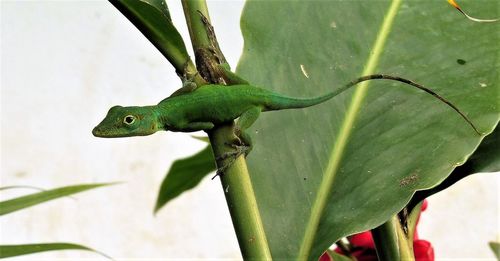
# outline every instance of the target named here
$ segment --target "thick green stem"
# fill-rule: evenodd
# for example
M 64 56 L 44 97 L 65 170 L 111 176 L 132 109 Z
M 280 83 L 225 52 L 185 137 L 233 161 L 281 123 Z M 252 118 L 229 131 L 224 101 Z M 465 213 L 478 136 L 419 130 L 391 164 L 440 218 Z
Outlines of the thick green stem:
M 240 156 L 234 162 L 224 173 L 221 177 L 221 182 L 238 240 L 241 252 L 244 259 L 272 260 L 260 214 L 244 156 Z M 216 157 L 231 151 L 231 148 L 226 145 L 228 141 L 233 137 L 233 126 L 230 125 L 221 127 L 209 134 L 210 140 Z
M 201 15 L 202 14 L 209 20 L 208 10 L 205 0 L 182 0 L 182 4 L 192 43 L 194 50 L 207 48 L 211 48 L 211 43 L 206 30 L 204 23 L 202 22 Z
M 376 248 L 378 257 L 380 261 L 391 260 L 399 260 L 400 258 L 397 233 L 396 230 L 396 226 L 398 221 L 391 218 L 389 221 L 376 228 L 371 231 Z
M 407 237 L 400 223 L 397 214 L 388 221 L 380 226 L 372 230 L 371 231 L 373 238 L 376 247 L 377 255 L 380 261 L 386 261 L 398 260 L 413 261 L 414 259 L 412 243 L 413 243 L 412 239 Z
M 221 182 L 238 240 L 243 259 L 272 260 L 266 236 L 249 174 L 244 156 L 239 156 L 224 172 L 221 178 Z M 203 0 L 183 0 L 182 3 L 186 20 L 189 30 L 194 51 L 214 49 L 214 35 L 212 40 L 202 19 L 202 15 L 208 19 L 209 17 L 206 2 Z M 227 145 L 233 141 L 234 137 L 233 123 L 222 126 L 217 126 L 217 128 L 209 132 L 210 141 L 216 158 L 220 157 L 226 153 L 234 151 L 231 147 Z M 197 61 L 197 64 L 208 64 L 212 63 L 216 64 L 221 61 L 216 60 L 210 61 Z M 222 160 L 216 164 L 220 168 L 225 162 Z M 199 59 L 211 59 L 216 57 L 206 56 Z M 208 70 L 215 67 L 207 66 Z

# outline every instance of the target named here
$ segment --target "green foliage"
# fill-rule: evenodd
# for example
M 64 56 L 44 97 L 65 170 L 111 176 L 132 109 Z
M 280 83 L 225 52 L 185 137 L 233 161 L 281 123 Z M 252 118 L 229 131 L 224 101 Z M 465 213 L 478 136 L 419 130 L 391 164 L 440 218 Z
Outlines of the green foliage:
M 81 245 L 69 243 L 41 243 L 39 244 L 33 244 L 11 245 L 0 245 L 0 258 L 4 258 L 17 256 L 30 254 L 48 251 L 63 250 L 82 250 L 94 252 L 104 256 L 110 259 L 111 258 L 102 253 L 90 248 Z
M 253 184 L 273 258 L 290 258 L 297 257 L 315 259 L 330 245 L 341 237 L 378 226 L 403 208 L 416 190 L 433 187 L 447 177 L 455 167 L 466 161 L 482 139 L 455 113 L 426 95 L 391 82 L 371 82 L 322 105 L 309 109 L 263 114 L 252 128 L 256 145 L 248 159 Z M 499 24 L 480 24 L 472 23 L 453 11 L 444 1 L 337 1 L 293 2 L 255 1 L 247 3 L 241 20 L 245 43 L 244 52 L 237 71 L 254 84 L 268 87 L 290 96 L 309 97 L 328 92 L 361 75 L 373 73 L 384 73 L 406 77 L 423 84 L 449 99 L 470 117 L 483 133 L 490 133 L 499 120 L 498 87 L 498 60 Z M 485 3 L 474 11 L 488 17 L 499 16 L 498 10 Z M 458 63 L 457 59 L 465 60 L 465 64 Z
M 379 81 L 365 83 L 325 104 L 310 109 L 263 114 L 252 128 L 256 145 L 248 159 L 252 181 L 247 181 L 241 197 L 226 195 L 244 257 L 250 256 L 245 250 L 251 241 L 242 235 L 259 229 L 260 215 L 263 219 L 268 242 L 274 258 L 316 259 L 326 248 L 341 237 L 376 227 L 390 219 L 403 208 L 417 190 L 425 190 L 418 195 L 430 195 L 426 189 L 453 179 L 453 174 L 447 179 L 455 167 L 463 164 L 478 146 L 484 137 L 478 135 L 452 110 L 421 92 L 402 87 L 400 83 Z M 465 19 L 442 1 L 394 1 L 294 1 L 285 3 L 277 1 L 252 1 L 247 4 L 241 20 L 246 45 L 237 71 L 253 83 L 291 96 L 308 97 L 326 93 L 361 75 L 380 73 L 402 76 L 423 84 L 445 97 L 467 114 L 485 135 L 492 132 L 499 120 L 498 88 L 499 64 L 497 43 L 500 39 L 498 24 L 477 24 Z M 173 26 L 164 1 L 117 1 L 111 1 L 161 51 L 179 72 L 188 58 L 182 40 Z M 213 167 L 211 150 L 207 147 L 195 156 L 176 162 L 162 184 L 155 211 L 182 192 L 195 186 Z M 195 49 L 206 32 L 198 19 L 197 10 L 209 17 L 203 0 L 182 2 Z M 498 157 L 495 152 L 483 157 L 495 147 L 489 141 L 495 135 L 490 135 L 467 164 L 475 166 L 467 172 L 498 168 Z M 490 2 L 475 6 L 475 11 L 487 17 L 497 17 L 499 10 L 490 7 Z M 250 206 L 252 217 L 238 215 L 241 206 Z M 413 226 L 419 211 L 411 211 L 408 225 Z M 238 161 L 237 168 L 245 173 L 244 162 Z M 253 197 L 252 184 L 259 208 L 249 198 Z M 237 178 L 231 177 L 232 188 L 239 184 Z M 216 154 L 221 143 L 213 145 Z M 267 244 L 261 236 L 258 244 Z
M 172 22 L 170 16 L 167 5 L 164 0 L 109 0 L 113 5 L 138 28 L 169 61 L 178 71 L 181 71 L 187 64 L 190 59 L 182 38 Z
M 496 172 L 500 171 L 500 158 L 498 154 L 498 148 L 500 148 L 500 129 L 498 124 L 493 133 L 485 137 L 478 148 L 463 165 L 457 167 L 453 171 L 447 178 L 438 185 L 429 189 L 421 190 L 416 192 L 408 204 L 408 208 L 411 212 L 414 206 L 426 198 L 432 195 L 444 190 L 464 178 L 470 175 L 482 172 Z
M 15 211 L 43 203 L 50 200 L 68 196 L 73 194 L 100 187 L 116 184 L 117 183 L 98 183 L 96 184 L 87 184 L 62 187 L 50 190 L 44 190 L 40 192 L 0 202 L 0 215 L 4 215 Z M 71 243 L 39 243 L 35 244 L 5 245 L 0 245 L 0 258 L 4 258 L 29 254 L 47 251 L 62 250 L 82 250 L 91 251 L 99 254 L 111 259 L 111 258 L 100 252 L 85 246 Z M 39 190 L 43 190 L 35 187 L 25 186 L 6 186 L 0 188 L 0 190 L 4 190 L 18 188 L 33 188 Z
M 18 210 L 32 206 L 51 200 L 88 190 L 104 186 L 115 184 L 116 183 L 101 183 L 97 184 L 89 184 L 68 186 L 40 192 L 0 202 L 0 215 L 4 215 Z
M 211 146 L 207 145 L 203 150 L 192 156 L 175 161 L 168 172 L 161 185 L 156 204 L 154 212 L 158 212 L 164 205 L 182 193 L 193 188 L 200 183 L 203 178 L 216 169 Z
M 467 167 L 468 174 L 483 172 L 495 172 L 500 171 L 500 157 L 498 153 L 498 149 L 500 148 L 500 127 L 498 124 L 494 131 L 490 135 L 486 136 L 476 151 L 471 156 L 468 160 L 466 164 L 455 169 L 454 172 L 458 170 L 463 167 Z
M 496 260 L 500 260 L 500 243 L 498 242 L 489 242 L 489 245 L 493 252 L 494 252 L 495 256 L 498 259 Z
M 12 186 L 8 186 L 0 187 L 0 191 L 4 190 L 17 189 L 22 188 L 26 189 L 30 189 L 40 191 L 45 191 L 44 189 L 32 186 L 26 186 L 20 185 L 18 186 L 14 185 Z

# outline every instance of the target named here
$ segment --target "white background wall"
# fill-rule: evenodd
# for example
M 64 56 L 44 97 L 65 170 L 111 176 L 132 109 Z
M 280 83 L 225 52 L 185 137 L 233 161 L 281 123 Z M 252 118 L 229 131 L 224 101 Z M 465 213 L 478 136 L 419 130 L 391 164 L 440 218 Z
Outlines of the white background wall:
M 0 221 L 1 235 L 0 243 L 7 244 L 62 241 L 75 242 L 94 247 L 118 259 L 149 260 L 153 258 L 215 258 L 240 259 L 240 254 L 219 180 L 205 179 L 196 190 L 184 194 L 169 204 L 154 217 L 152 212 L 160 183 L 174 159 L 190 155 L 203 147 L 202 143 L 183 133 L 159 133 L 153 136 L 123 139 L 98 139 L 91 136 L 91 130 L 104 116 L 110 106 L 115 104 L 126 105 L 155 104 L 180 86 L 180 82 L 169 64 L 135 27 L 106 1 L 1 1 L 1 185 L 30 185 L 48 188 L 80 183 L 122 181 L 126 183 L 79 194 L 71 198 L 61 199 L 1 217 Z M 432 240 L 439 258 L 467 259 L 493 258 L 486 241 L 499 240 L 499 175 L 486 174 L 471 177 L 447 191 L 430 199 L 429 208 L 421 219 L 420 232 L 421 238 Z M 230 1 L 210 1 L 209 6 L 212 20 L 222 48 L 231 65 L 235 67 L 242 48 L 242 40 L 239 30 L 239 15 L 244 2 Z M 57 257 L 74 260 L 86 258 L 101 259 L 94 254 L 78 251 L 63 251 L 27 256 L 19 260 L 53 260 Z M 179 1 L 169 1 L 172 17 L 186 40 L 188 36 Z M 4 199 L 32 192 L 28 190 L 1 192 Z

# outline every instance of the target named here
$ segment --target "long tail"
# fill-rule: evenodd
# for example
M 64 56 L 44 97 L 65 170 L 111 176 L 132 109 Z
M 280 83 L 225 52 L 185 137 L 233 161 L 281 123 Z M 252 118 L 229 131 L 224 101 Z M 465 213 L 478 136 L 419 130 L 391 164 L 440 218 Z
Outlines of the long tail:
M 436 98 L 450 107 L 460 115 L 474 130 L 477 134 L 482 135 L 482 134 L 467 116 L 463 112 L 450 102 L 443 97 L 436 93 L 430 89 L 423 86 L 410 80 L 395 76 L 388 75 L 382 74 L 374 74 L 360 77 L 352 81 L 340 88 L 336 90 L 331 93 L 316 98 L 308 99 L 291 99 L 287 101 L 284 107 L 289 108 L 300 108 L 312 106 L 323 102 L 332 98 L 354 86 L 362 82 L 370 80 L 375 80 L 379 79 L 390 80 L 401 82 L 406 84 L 408 84 L 404 86 L 411 86 L 420 89 Z

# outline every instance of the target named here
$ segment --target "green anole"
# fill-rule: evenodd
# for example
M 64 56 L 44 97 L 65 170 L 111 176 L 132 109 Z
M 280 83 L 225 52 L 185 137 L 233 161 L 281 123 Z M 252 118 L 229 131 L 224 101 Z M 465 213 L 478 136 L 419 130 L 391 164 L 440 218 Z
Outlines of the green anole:
M 211 78 L 221 79 L 222 83 L 233 84 L 229 86 L 212 84 L 199 87 L 192 84 L 185 78 L 184 86 L 156 105 L 139 107 L 135 106 L 129 107 L 115 106 L 111 108 L 103 121 L 93 129 L 94 136 L 108 138 L 117 137 L 143 136 L 152 134 L 160 130 L 181 131 L 179 132 L 208 131 L 218 125 L 238 119 L 235 130 L 240 143 L 252 147 L 250 136 L 245 132 L 257 119 L 261 112 L 277 110 L 301 108 L 313 106 L 324 102 L 330 99 L 363 81 L 378 79 L 384 79 L 398 81 L 422 90 L 432 95 L 453 109 L 480 135 L 479 131 L 467 116 L 456 107 L 445 99 L 428 88 L 404 78 L 380 74 L 370 75 L 358 78 L 339 89 L 320 97 L 305 99 L 287 97 L 271 91 L 253 86 L 233 73 L 220 63 L 217 70 L 206 70 L 219 72 L 216 76 L 211 75 Z M 207 29 L 211 34 L 212 49 L 218 50 L 213 29 L 206 18 L 200 13 Z M 449 3 L 469 18 L 454 0 L 448 0 Z M 226 63 L 222 54 L 215 53 L 214 55 L 219 58 L 221 63 Z M 200 52 L 200 56 L 207 55 L 206 52 Z M 480 19 L 473 19 L 478 21 L 485 22 Z
M 467 116 L 451 103 L 433 91 L 417 83 L 398 77 L 388 75 L 379 74 L 361 77 L 334 91 L 319 97 L 304 99 L 287 97 L 271 91 L 248 84 L 227 85 L 207 85 L 201 86 L 190 92 L 176 92 L 171 96 L 163 100 L 159 104 L 150 106 L 133 106 L 129 107 L 115 106 L 110 109 L 103 121 L 92 130 L 93 136 L 109 138 L 119 137 L 142 136 L 150 135 L 161 130 L 180 132 L 209 131 L 217 126 L 237 119 L 235 127 L 235 141 L 231 146 L 238 148 L 230 157 L 235 158 L 241 154 L 247 154 L 251 149 L 252 144 L 249 134 L 245 132 L 258 118 L 261 112 L 309 107 L 325 102 L 361 82 L 369 80 L 380 79 L 399 81 L 424 91 L 443 102 L 454 110 L 481 136 L 479 131 Z

